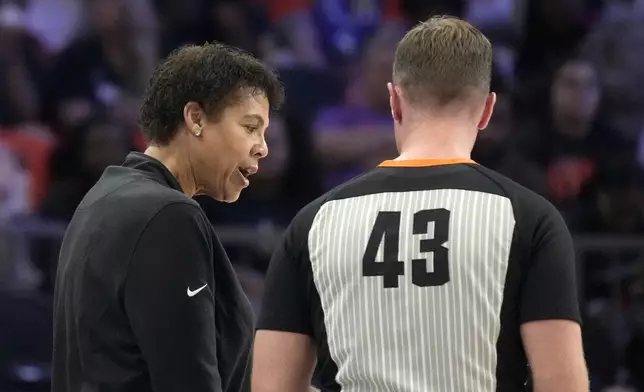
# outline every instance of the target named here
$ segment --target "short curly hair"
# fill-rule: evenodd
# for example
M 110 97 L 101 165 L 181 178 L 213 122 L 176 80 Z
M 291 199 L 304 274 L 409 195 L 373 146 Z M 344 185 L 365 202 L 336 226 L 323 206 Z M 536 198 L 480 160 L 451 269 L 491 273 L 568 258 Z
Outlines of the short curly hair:
M 191 101 L 197 102 L 214 119 L 227 107 L 235 103 L 242 89 L 250 89 L 267 97 L 272 110 L 278 109 L 284 98 L 283 88 L 276 74 L 257 59 L 245 51 L 219 43 L 215 42 L 202 45 L 187 45 L 174 50 L 156 69 L 151 76 L 138 117 L 138 123 L 149 144 L 166 145 L 174 138 L 184 120 L 183 111 L 185 105 Z

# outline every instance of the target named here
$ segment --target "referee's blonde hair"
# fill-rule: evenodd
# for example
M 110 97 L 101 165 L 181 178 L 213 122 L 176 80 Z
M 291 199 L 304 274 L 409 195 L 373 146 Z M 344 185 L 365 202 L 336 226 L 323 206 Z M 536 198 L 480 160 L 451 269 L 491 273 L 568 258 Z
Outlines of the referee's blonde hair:
M 431 18 L 416 25 L 402 38 L 397 47 L 393 69 L 393 82 L 402 89 L 406 100 L 411 104 L 428 104 L 436 106 L 446 106 L 456 102 L 466 101 L 473 97 L 484 98 L 489 93 L 492 70 L 492 45 L 483 33 L 466 21 L 453 17 L 440 16 Z

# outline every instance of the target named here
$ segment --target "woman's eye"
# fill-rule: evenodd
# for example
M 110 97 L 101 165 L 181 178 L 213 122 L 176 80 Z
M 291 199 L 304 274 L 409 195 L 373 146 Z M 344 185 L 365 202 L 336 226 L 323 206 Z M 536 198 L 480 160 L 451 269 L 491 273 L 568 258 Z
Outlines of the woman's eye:
M 245 126 L 244 126 L 249 133 L 253 133 L 256 132 L 258 128 L 254 126 L 247 125 Z

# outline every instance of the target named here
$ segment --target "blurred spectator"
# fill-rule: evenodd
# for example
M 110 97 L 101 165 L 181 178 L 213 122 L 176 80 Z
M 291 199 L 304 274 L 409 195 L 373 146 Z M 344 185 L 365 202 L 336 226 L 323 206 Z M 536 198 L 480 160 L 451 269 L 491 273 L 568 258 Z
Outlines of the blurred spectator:
M 153 0 L 163 25 L 161 44 L 162 44 L 161 53 L 165 55 L 175 48 L 185 44 L 201 44 L 207 41 L 215 40 L 227 43 L 256 53 L 259 34 L 266 28 L 266 24 L 258 10 L 259 6 L 251 0 L 211 0 L 207 1 L 191 0 L 176 1 L 172 0 Z
M 561 208 L 568 208 L 579 199 L 583 187 L 593 179 L 599 166 L 603 165 L 621 155 L 624 143 L 620 137 L 604 126 L 598 113 L 601 96 L 601 91 L 596 71 L 590 63 L 580 60 L 571 60 L 564 63 L 555 74 L 547 103 L 543 105 L 543 112 L 534 112 L 537 117 L 532 126 L 528 149 L 547 172 L 549 187 L 549 195 L 553 202 Z
M 13 152 L 29 176 L 29 196 L 27 201 L 31 210 L 37 209 L 46 191 L 48 183 L 49 157 L 53 148 L 55 141 L 48 129 L 43 126 L 32 125 L 0 129 L 0 143 L 9 147 Z
M 320 196 L 323 192 L 321 168 L 318 160 L 314 153 L 314 145 L 313 136 L 310 127 L 310 123 L 304 119 L 294 116 L 286 115 L 284 120 L 289 148 L 289 158 L 285 175 L 284 188 L 290 204 L 292 212 L 297 211 L 313 200 Z
M 0 142 L 0 291 L 4 288 L 17 286 L 15 280 L 18 275 L 17 263 L 25 259 L 26 248 L 9 229 L 17 221 L 30 213 L 29 194 L 30 177 L 27 172 L 22 166 L 19 158 L 10 147 Z
M 631 377 L 629 381 L 640 391 L 644 389 L 644 331 L 641 330 L 636 333 L 627 350 L 627 365 Z
M 17 0 L 0 0 L 0 93 L 0 125 L 9 125 L 38 122 L 42 117 L 44 85 L 47 68 L 47 57 L 42 47 L 36 38 L 26 29 L 25 16 L 25 2 Z
M 53 333 L 51 323 L 53 317 L 51 301 L 35 295 L 23 295 L 0 291 L 0 313 L 3 322 L 0 323 L 0 384 L 0 390 L 4 392 L 16 392 L 27 391 L 40 392 L 49 391 L 50 372 L 51 364 L 50 360 L 53 341 Z
M 606 121 L 611 128 L 633 139 L 637 137 L 644 126 L 644 91 L 641 87 L 644 83 L 644 49 L 644 16 L 635 12 L 627 15 L 605 20 L 589 38 L 583 48 L 583 55 L 589 58 L 597 69 L 604 93 L 603 103 L 606 110 Z
M 73 39 L 82 23 L 83 12 L 82 1 L 78 0 L 27 0 L 26 15 L 26 20 L 29 30 L 39 39 L 49 52 L 56 53 L 66 47 Z
M 600 234 L 635 235 L 644 233 L 644 174 L 633 165 L 617 164 L 613 166 L 603 167 L 591 185 L 586 200 L 575 207 L 575 214 L 569 217 L 571 230 L 588 234 Z M 627 247 L 617 248 L 598 249 L 580 254 L 580 258 L 583 262 L 585 293 L 587 299 L 612 298 L 614 303 L 610 305 L 619 308 L 605 317 L 606 323 L 612 326 L 611 345 L 616 347 L 622 356 L 630 335 L 626 329 L 630 322 L 624 308 L 632 295 L 619 287 L 619 283 L 643 269 L 640 249 Z
M 626 350 L 626 366 L 629 372 L 632 384 L 641 390 L 644 390 L 644 274 L 640 273 L 628 286 L 627 311 L 633 330 L 633 337 Z
M 595 181 L 595 192 L 592 199 L 593 203 L 589 209 L 583 211 L 581 223 L 578 227 L 589 233 L 612 233 L 629 234 L 644 233 L 644 173 L 636 165 L 618 165 L 612 164 L 609 166 L 605 166 Z
M 131 131 L 120 126 L 100 118 L 96 118 L 88 121 L 72 131 L 68 138 L 53 152 L 50 162 L 51 174 L 51 180 L 48 192 L 43 201 L 39 213 L 42 218 L 59 222 L 69 222 L 76 208 L 84 196 L 95 183 L 107 166 L 121 163 L 131 148 L 129 143 Z M 44 239 L 37 239 L 34 244 L 34 262 L 44 275 L 43 288 L 48 291 L 53 280 L 53 273 L 57 260 L 59 245 L 59 241 Z
M 495 66 L 500 74 L 508 83 L 513 82 L 515 66 L 520 39 L 520 29 L 524 15 L 524 7 L 526 0 L 469 0 L 467 4 L 466 15 L 467 20 L 478 28 L 482 30 L 494 45 L 494 56 Z
M 563 65 L 556 74 L 551 91 L 551 114 L 549 118 L 550 123 L 544 131 L 544 142 L 542 146 L 541 157 L 547 166 L 550 185 L 551 195 L 557 202 L 564 203 L 578 196 L 582 187 L 594 174 L 596 163 L 593 158 L 600 158 L 601 153 L 596 150 L 603 148 L 597 141 L 587 140 L 606 130 L 597 129 L 595 120 L 600 98 L 600 89 L 595 70 L 589 63 L 572 61 Z
M 286 67 L 288 62 L 296 66 L 315 67 L 345 65 L 358 57 L 372 35 L 379 29 L 399 29 L 403 26 L 399 0 L 375 0 L 357 1 L 329 0 L 298 0 L 290 1 L 268 0 L 271 19 L 275 24 L 277 35 L 271 46 L 273 51 L 286 47 L 291 56 L 281 58 L 281 64 L 276 56 L 270 56 L 276 66 Z
M 478 28 L 485 32 L 490 37 L 499 36 L 503 36 L 509 33 L 516 32 L 517 30 L 520 11 L 525 0 L 514 1 L 512 0 L 471 0 L 467 2 L 466 19 Z
M 524 35 L 517 62 L 517 75 L 523 84 L 531 86 L 542 84 L 551 77 L 561 62 L 569 56 L 573 55 L 594 22 L 594 10 L 583 0 L 527 0 L 527 10 Z
M 15 217 L 29 213 L 29 178 L 28 174 L 19 161 L 18 158 L 10 148 L 0 143 L 0 224 L 5 223 Z
M 87 27 L 87 0 L 21 0 L 26 2 L 26 22 L 29 29 L 42 43 L 49 52 L 57 53 L 64 49 L 76 38 L 77 34 Z M 152 53 L 148 55 L 152 60 L 148 67 L 155 67 L 158 56 L 158 21 L 153 7 L 152 0 L 129 0 L 124 3 L 127 11 L 136 22 L 136 40 L 139 47 L 142 51 Z M 104 0 L 108 3 L 112 0 Z
M 121 121 L 134 125 L 139 105 L 139 95 L 145 86 L 148 76 L 147 62 L 143 57 L 136 44 L 136 25 L 130 14 L 126 13 L 125 0 L 88 0 L 87 6 L 90 23 L 87 31 L 78 38 L 60 54 L 51 78 L 50 95 L 52 115 L 57 119 L 63 130 L 78 125 L 101 110 L 106 110 Z
M 264 274 L 256 269 L 251 267 L 240 265 L 236 265 L 235 268 L 241 284 L 252 305 L 256 315 L 260 315 L 259 314 L 264 288 Z
M 483 165 L 497 171 L 524 186 L 542 195 L 547 196 L 547 184 L 545 174 L 535 163 L 528 160 L 523 152 L 515 147 L 516 137 L 512 137 L 515 130 L 510 95 L 505 92 L 498 92 L 497 97 L 497 102 L 495 106 L 494 114 L 487 128 L 479 132 L 479 136 L 472 155 L 474 160 Z
M 399 0 L 405 16 L 414 24 L 419 21 L 428 19 L 429 17 L 439 15 L 448 15 L 460 17 L 464 17 L 465 13 L 466 13 L 469 1 L 467 0 Z
M 603 391 L 603 388 L 614 384 L 620 367 L 621 361 L 617 343 L 613 341 L 611 334 L 611 327 L 606 325 L 606 320 L 601 318 L 596 315 L 587 313 L 583 315 L 584 324 L 582 332 L 584 345 L 589 371 L 592 375 L 591 380 L 591 391 Z
M 40 213 L 45 217 L 58 220 L 69 221 L 74 211 L 84 195 L 94 184 L 107 166 L 121 163 L 132 148 L 129 143 L 131 131 L 115 123 L 99 118 L 93 118 L 74 129 L 71 133 L 53 153 L 50 162 L 50 181 L 49 191 L 43 202 Z
M 345 102 L 342 106 L 322 108 L 314 124 L 314 139 L 318 156 L 324 171 L 324 186 L 328 189 L 377 165 L 382 161 L 396 156 L 396 146 L 392 130 L 393 124 L 386 87 L 386 83 L 391 81 L 393 61 L 397 37 L 386 32 L 372 40 L 363 58 L 358 78 L 348 86 Z
M 608 302 L 594 315 L 589 315 L 585 320 L 584 324 L 585 331 L 584 336 L 592 339 L 585 340 L 589 369 L 592 373 L 595 385 L 603 387 L 616 384 L 621 385 L 626 388 L 625 384 L 636 386 L 637 390 L 628 388 L 623 390 L 636 392 L 644 389 L 644 290 L 644 275 L 640 264 L 636 274 L 631 274 L 630 278 L 622 276 L 621 302 L 612 301 Z

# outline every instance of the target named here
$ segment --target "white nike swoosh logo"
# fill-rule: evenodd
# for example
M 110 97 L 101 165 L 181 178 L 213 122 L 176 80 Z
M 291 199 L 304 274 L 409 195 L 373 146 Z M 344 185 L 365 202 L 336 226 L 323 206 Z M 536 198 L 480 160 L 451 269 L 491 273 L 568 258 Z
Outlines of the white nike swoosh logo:
M 194 296 L 202 290 L 207 287 L 207 284 L 205 284 L 205 285 L 193 291 L 188 287 L 187 290 L 187 294 L 189 297 L 193 297 Z

